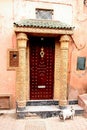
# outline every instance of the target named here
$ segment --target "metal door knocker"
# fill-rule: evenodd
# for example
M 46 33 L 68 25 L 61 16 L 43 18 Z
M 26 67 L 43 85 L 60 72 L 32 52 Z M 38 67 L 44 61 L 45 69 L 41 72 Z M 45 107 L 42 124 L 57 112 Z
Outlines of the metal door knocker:
M 44 48 L 42 46 L 40 54 L 41 58 L 43 58 L 45 53 L 44 52 Z

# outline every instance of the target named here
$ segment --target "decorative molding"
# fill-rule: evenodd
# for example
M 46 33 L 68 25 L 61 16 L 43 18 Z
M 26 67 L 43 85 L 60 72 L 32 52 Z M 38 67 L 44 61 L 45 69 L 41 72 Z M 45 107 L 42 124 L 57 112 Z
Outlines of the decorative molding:
M 18 33 L 17 38 L 17 40 L 28 40 L 27 35 L 24 33 Z
M 35 34 L 40 34 L 41 35 L 42 34 L 47 35 L 47 34 L 51 35 L 58 36 L 58 34 L 68 34 L 72 35 L 73 34 L 73 30 L 69 30 L 57 29 L 52 29 L 44 28 L 40 28 L 26 27 L 14 27 L 14 31 L 17 32 L 22 32 L 27 33 L 27 32 L 32 34 L 30 35 Z

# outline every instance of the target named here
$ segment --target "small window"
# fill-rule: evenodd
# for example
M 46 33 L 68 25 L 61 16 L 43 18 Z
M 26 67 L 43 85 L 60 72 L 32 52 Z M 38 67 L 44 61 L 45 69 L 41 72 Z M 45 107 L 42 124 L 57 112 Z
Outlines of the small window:
M 45 19 L 49 20 L 52 19 L 53 11 L 54 10 L 50 10 L 40 9 L 36 9 L 36 18 L 39 19 Z
M 16 69 L 14 68 L 18 67 L 19 63 L 19 52 L 16 50 L 10 50 L 9 48 L 8 53 L 8 69 Z
M 78 57 L 77 60 L 77 70 L 85 70 L 86 62 L 86 57 Z

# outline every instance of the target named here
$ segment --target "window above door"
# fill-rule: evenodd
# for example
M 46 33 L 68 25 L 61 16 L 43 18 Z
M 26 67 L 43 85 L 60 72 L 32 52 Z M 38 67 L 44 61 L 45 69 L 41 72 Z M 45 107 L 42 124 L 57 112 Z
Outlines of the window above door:
M 38 19 L 42 19 L 51 20 L 53 16 L 53 10 L 51 9 L 36 9 L 36 18 Z

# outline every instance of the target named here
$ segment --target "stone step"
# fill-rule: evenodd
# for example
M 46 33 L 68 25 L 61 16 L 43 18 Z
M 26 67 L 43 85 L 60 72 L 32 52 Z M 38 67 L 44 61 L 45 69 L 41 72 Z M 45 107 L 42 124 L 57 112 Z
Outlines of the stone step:
M 57 105 L 50 105 L 52 106 L 48 105 L 49 106 L 44 105 L 46 106 L 27 106 L 26 109 L 27 113 L 32 113 L 36 114 L 42 118 L 53 117 L 58 115 L 60 111 L 60 110 Z
M 17 110 L 18 117 L 19 116 L 25 114 L 25 116 L 31 116 L 31 114 L 34 114 L 35 116 L 35 114 L 41 117 L 42 118 L 46 118 L 51 117 L 58 116 L 61 110 L 58 105 L 47 105 L 43 106 L 39 105 L 41 106 L 26 106 L 26 110 L 25 108 L 23 111 Z M 78 105 L 68 105 L 67 108 L 70 108 L 72 106 L 75 110 L 75 115 L 82 115 L 84 110 Z
M 45 105 L 43 106 L 52 105 L 59 105 L 59 101 L 55 100 L 29 100 L 31 101 L 27 101 L 26 106 L 42 106 Z M 68 101 L 69 106 L 70 105 L 73 105 L 78 104 L 78 101 L 76 100 L 72 100 Z
M 84 108 L 87 106 L 87 94 L 81 94 L 83 95 L 79 95 L 78 100 L 78 104 Z
M 84 110 L 84 117 L 86 117 L 87 119 L 87 94 L 81 94 L 83 95 L 79 95 L 78 102 L 78 103 Z
M 55 100 L 31 100 L 27 102 L 26 105 L 27 106 L 41 106 L 54 105 L 58 105 L 59 103 L 59 101 Z

